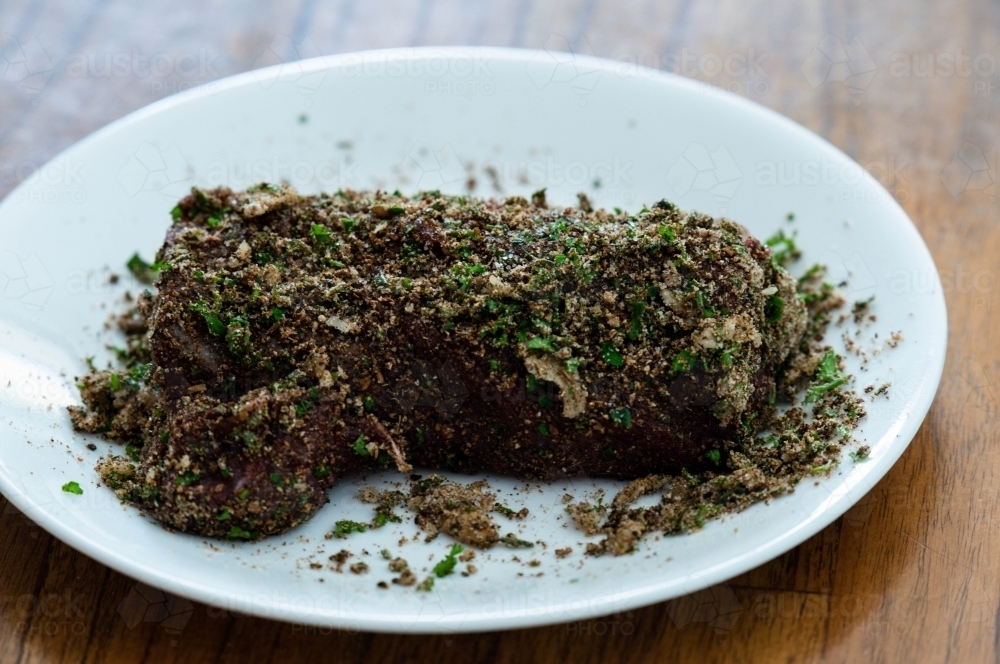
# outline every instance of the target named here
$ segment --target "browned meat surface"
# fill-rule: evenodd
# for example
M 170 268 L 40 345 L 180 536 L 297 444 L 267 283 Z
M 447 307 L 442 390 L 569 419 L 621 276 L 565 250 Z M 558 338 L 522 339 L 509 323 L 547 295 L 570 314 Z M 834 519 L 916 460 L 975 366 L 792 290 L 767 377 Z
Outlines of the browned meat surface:
M 337 476 L 386 464 L 408 473 L 411 464 L 456 471 L 486 470 L 530 479 L 572 474 L 626 478 L 698 468 L 731 448 L 739 431 L 755 431 L 767 418 L 785 376 L 806 344 L 807 314 L 793 278 L 773 261 L 771 251 L 731 222 L 683 212 L 664 202 L 634 215 L 544 207 L 544 197 L 487 201 L 429 193 L 414 196 L 349 192 L 303 198 L 288 188 L 262 185 L 247 192 L 195 191 L 174 209 L 174 223 L 158 256 L 156 294 L 141 301 L 123 328 L 132 333 L 133 365 L 124 372 L 92 372 L 81 383 L 86 408 L 71 409 L 76 427 L 128 443 L 127 454 L 102 463 L 102 475 L 121 495 L 172 528 L 208 535 L 250 539 L 280 532 L 310 517 L 326 500 L 325 491 Z

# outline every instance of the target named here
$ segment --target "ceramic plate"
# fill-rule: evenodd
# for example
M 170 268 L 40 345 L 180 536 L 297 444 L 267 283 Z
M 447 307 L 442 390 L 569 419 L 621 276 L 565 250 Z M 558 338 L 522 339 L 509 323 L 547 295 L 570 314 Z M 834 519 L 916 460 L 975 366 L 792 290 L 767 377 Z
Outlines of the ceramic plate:
M 934 397 L 945 358 L 946 311 L 936 267 L 912 222 L 885 189 L 845 155 L 806 129 L 745 99 L 681 78 L 621 63 L 543 51 L 443 49 L 379 51 L 308 60 L 243 74 L 163 100 L 96 132 L 40 169 L 0 203 L 0 489 L 16 507 L 59 539 L 118 571 L 169 592 L 239 612 L 316 625 L 394 632 L 478 631 L 536 625 L 606 614 L 692 593 L 759 565 L 794 547 L 838 518 L 885 474 L 913 438 Z M 282 537 L 238 545 L 167 532 L 99 486 L 93 464 L 116 446 L 72 432 L 65 408 L 79 401 L 73 378 L 85 372 L 85 356 L 104 366 L 117 333 L 104 327 L 126 291 L 140 290 L 123 265 L 136 250 L 150 259 L 162 241 L 174 203 L 194 185 L 241 188 L 256 182 L 287 180 L 306 193 L 349 187 L 464 192 L 472 177 L 477 195 L 525 195 L 544 187 L 551 203 L 570 205 L 581 190 L 597 205 L 634 211 L 667 197 L 687 209 L 732 217 L 763 238 L 780 228 L 796 231 L 804 255 L 792 272 L 822 261 L 850 300 L 874 297 L 876 320 L 865 325 L 859 339 L 869 359 L 847 354 L 857 387 L 891 382 L 889 397 L 872 402 L 858 434 L 873 450 L 867 463 L 845 460 L 831 476 L 805 483 L 793 494 L 709 524 L 697 534 L 644 540 L 638 553 L 622 558 L 583 556 L 586 537 L 569 523 L 560 498 L 567 492 L 582 500 L 601 487 L 612 492 L 622 484 L 578 478 L 541 486 L 498 477 L 490 481 L 512 508 L 529 507 L 529 519 L 502 524 L 525 540 L 545 542 L 529 550 L 496 549 L 476 555 L 477 575 L 441 578 L 430 593 L 376 583 L 392 577 L 378 553 L 383 547 L 408 559 L 421 577 L 449 548 L 444 539 L 398 545 L 417 531 L 412 521 L 332 541 L 323 536 L 339 518 L 371 519 L 371 509 L 356 500 L 357 487 L 399 479 L 389 474 L 341 482 L 316 518 Z M 332 572 L 327 559 L 344 547 L 372 566 L 367 575 Z M 849 325 L 831 329 L 826 340 L 842 352 Z M 60 490 L 71 479 L 84 488 L 80 496 Z M 905 338 L 895 349 L 883 343 L 898 330 Z M 574 553 L 558 560 L 552 551 L 568 545 Z

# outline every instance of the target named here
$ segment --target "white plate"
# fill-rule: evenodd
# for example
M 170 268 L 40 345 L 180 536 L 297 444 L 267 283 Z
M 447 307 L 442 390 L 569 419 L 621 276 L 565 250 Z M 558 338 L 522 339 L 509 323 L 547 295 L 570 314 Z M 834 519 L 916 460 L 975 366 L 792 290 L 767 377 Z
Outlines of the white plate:
M 619 63 L 540 51 L 447 48 L 382 51 L 315 59 L 236 76 L 156 103 L 99 131 L 54 159 L 0 203 L 0 490 L 24 513 L 63 541 L 118 571 L 164 590 L 232 610 L 301 623 L 393 632 L 474 631 L 536 625 L 611 613 L 694 592 L 748 570 L 794 547 L 839 517 L 885 474 L 913 438 L 934 397 L 945 358 L 946 314 L 938 273 L 922 240 L 904 212 L 878 183 L 837 149 L 796 124 L 742 98 L 685 79 Z M 527 505 L 532 516 L 508 527 L 525 539 L 546 541 L 530 550 L 497 549 L 477 555 L 478 575 L 440 579 L 430 594 L 396 586 L 378 590 L 375 582 L 391 578 L 378 550 L 405 556 L 420 575 L 446 553 L 447 542 L 397 544 L 417 530 L 411 522 L 328 542 L 322 536 L 338 518 L 370 518 L 371 510 L 353 497 L 363 480 L 342 483 L 331 492 L 332 504 L 287 536 L 249 544 L 228 544 L 167 532 L 96 485 L 95 461 L 114 446 L 72 433 L 64 407 L 78 401 L 73 378 L 86 370 L 82 358 L 94 354 L 103 365 L 115 336 L 101 327 L 126 290 L 138 290 L 122 264 L 136 249 L 151 258 L 169 225 L 169 210 L 191 185 L 242 187 L 261 180 L 287 179 L 306 193 L 343 187 L 464 191 L 467 164 L 474 166 L 480 195 L 493 194 L 489 165 L 508 195 L 547 187 L 550 201 L 570 205 L 582 189 L 599 205 L 633 210 L 666 197 L 686 208 L 733 217 L 759 236 L 796 228 L 804 254 L 798 270 L 818 260 L 829 265 L 851 300 L 875 294 L 877 321 L 864 329 L 862 346 L 901 330 L 906 340 L 874 357 L 864 372 L 853 355 L 847 362 L 860 387 L 891 381 L 890 398 L 873 402 L 858 434 L 873 447 L 866 463 L 845 462 L 828 478 L 806 483 L 793 494 L 710 524 L 697 534 L 646 540 L 637 554 L 621 558 L 583 556 L 585 537 L 568 523 L 559 498 L 567 491 L 579 497 L 615 483 L 577 479 L 514 493 L 523 483 L 501 478 L 492 480 L 514 509 Z M 309 569 L 344 546 L 369 563 L 373 571 L 365 576 Z M 83 485 L 82 497 L 59 490 L 70 479 Z M 841 329 L 831 328 L 827 341 L 842 350 Z M 566 545 L 574 554 L 558 561 L 552 551 Z M 109 270 L 126 275 L 116 286 L 108 283 Z

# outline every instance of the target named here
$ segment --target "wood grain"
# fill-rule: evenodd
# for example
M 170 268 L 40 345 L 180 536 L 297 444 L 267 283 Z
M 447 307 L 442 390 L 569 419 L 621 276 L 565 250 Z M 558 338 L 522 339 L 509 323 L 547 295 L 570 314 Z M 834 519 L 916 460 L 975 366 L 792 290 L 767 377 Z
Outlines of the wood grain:
M 938 399 L 907 453 L 878 486 L 842 519 L 786 555 L 716 588 L 707 597 L 726 614 L 711 623 L 680 600 L 597 620 L 503 633 L 422 637 L 333 632 L 234 615 L 196 604 L 182 604 L 183 622 L 127 624 L 117 610 L 138 586 L 49 537 L 0 498 L 0 662 L 47 662 L 442 661 L 719 662 L 996 661 L 1000 594 L 1000 559 L 993 544 L 1000 534 L 997 369 L 1000 365 L 1000 298 L 996 292 L 1000 239 L 995 190 L 1000 90 L 1000 5 L 982 0 L 959 0 L 953 3 L 725 0 L 608 0 L 477 2 L 434 0 L 384 2 L 285 0 L 251 2 L 175 0 L 2 0 L 0 18 L 5 54 L 15 45 L 32 51 L 37 73 L 25 79 L 9 68 L 0 74 L 0 196 L 9 192 L 31 171 L 83 136 L 128 112 L 176 91 L 252 68 L 279 34 L 289 36 L 305 55 L 403 45 L 462 44 L 543 47 L 555 36 L 580 51 L 671 70 L 688 55 L 686 74 L 761 102 L 815 130 L 867 167 L 898 199 L 924 234 L 945 281 L 950 330 L 949 359 Z M 827 34 L 843 44 L 860 44 L 876 68 L 873 80 L 852 90 L 838 81 L 808 79 L 804 63 Z M 199 53 L 199 66 L 184 73 L 108 72 L 100 69 L 106 55 L 137 57 Z M 710 57 L 745 56 L 757 64 L 744 71 L 715 72 Z M 958 156 L 981 155 L 988 168 L 966 183 Z

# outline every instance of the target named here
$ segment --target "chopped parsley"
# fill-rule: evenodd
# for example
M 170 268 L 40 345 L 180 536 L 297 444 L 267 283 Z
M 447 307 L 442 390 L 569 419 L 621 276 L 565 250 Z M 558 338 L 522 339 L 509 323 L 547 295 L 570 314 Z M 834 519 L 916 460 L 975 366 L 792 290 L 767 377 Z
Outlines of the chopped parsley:
M 551 353 L 556 351 L 552 344 L 552 340 L 549 338 L 535 337 L 526 342 L 525 347 L 530 350 L 540 350 Z
M 457 543 L 452 545 L 451 549 L 444 559 L 435 565 L 433 572 L 438 578 L 442 578 L 452 573 L 458 562 L 457 556 L 465 549 L 462 545 Z
M 254 536 L 252 532 L 241 528 L 239 526 L 233 525 L 230 530 L 226 535 L 227 539 L 234 540 L 251 540 Z
M 600 351 L 600 356 L 603 361 L 610 366 L 617 368 L 623 366 L 625 362 L 623 357 L 614 347 L 609 344 L 604 344 Z
M 796 245 L 794 235 L 790 236 L 786 236 L 783 230 L 779 231 L 766 240 L 765 244 L 772 249 L 772 258 L 777 265 L 784 266 L 789 262 L 798 258 L 801 254 Z
M 361 456 L 370 456 L 370 453 L 367 447 L 366 442 L 366 438 L 363 432 L 358 437 L 353 444 L 352 447 L 355 452 Z
M 857 463 L 866 461 L 870 456 L 871 451 L 869 446 L 863 444 L 857 451 L 853 451 L 849 452 L 849 456 Z
M 344 538 L 353 533 L 365 532 L 368 528 L 367 524 L 348 520 L 341 520 L 336 522 L 334 530 L 330 533 L 332 537 Z
M 812 403 L 816 401 L 824 394 L 839 387 L 848 381 L 848 376 L 839 369 L 837 357 L 833 350 L 827 350 L 820 363 L 812 383 L 809 387 L 805 399 L 805 403 Z
M 685 349 L 679 352 L 675 357 L 672 364 L 670 373 L 672 375 L 676 375 L 682 372 L 690 371 L 696 365 L 697 359 L 696 355 Z
M 209 332 L 214 336 L 221 336 L 225 335 L 228 329 L 227 325 L 223 323 L 219 316 L 215 313 L 209 310 L 204 301 L 200 301 L 191 305 L 191 309 L 202 315 L 209 329 Z
M 628 429 L 632 427 L 632 418 L 630 410 L 626 407 L 610 410 L 609 415 L 612 421 L 618 425 Z
M 320 224 L 311 224 L 311 235 L 315 242 L 320 245 L 326 244 L 330 241 L 331 237 L 330 231 L 327 227 Z
M 780 296 L 774 295 L 769 298 L 765 304 L 764 308 L 765 318 L 768 323 L 775 323 L 781 320 L 784 313 L 785 304 L 784 300 Z
M 176 484 L 183 486 L 188 486 L 198 480 L 202 476 L 190 471 L 176 477 Z
M 78 482 L 74 481 L 70 481 L 62 486 L 62 491 L 73 494 L 78 495 L 82 495 L 83 491 Z
M 141 258 L 137 252 L 126 263 L 127 269 L 134 275 L 136 279 L 145 284 L 152 284 L 158 271 L 158 264 L 151 265 Z

